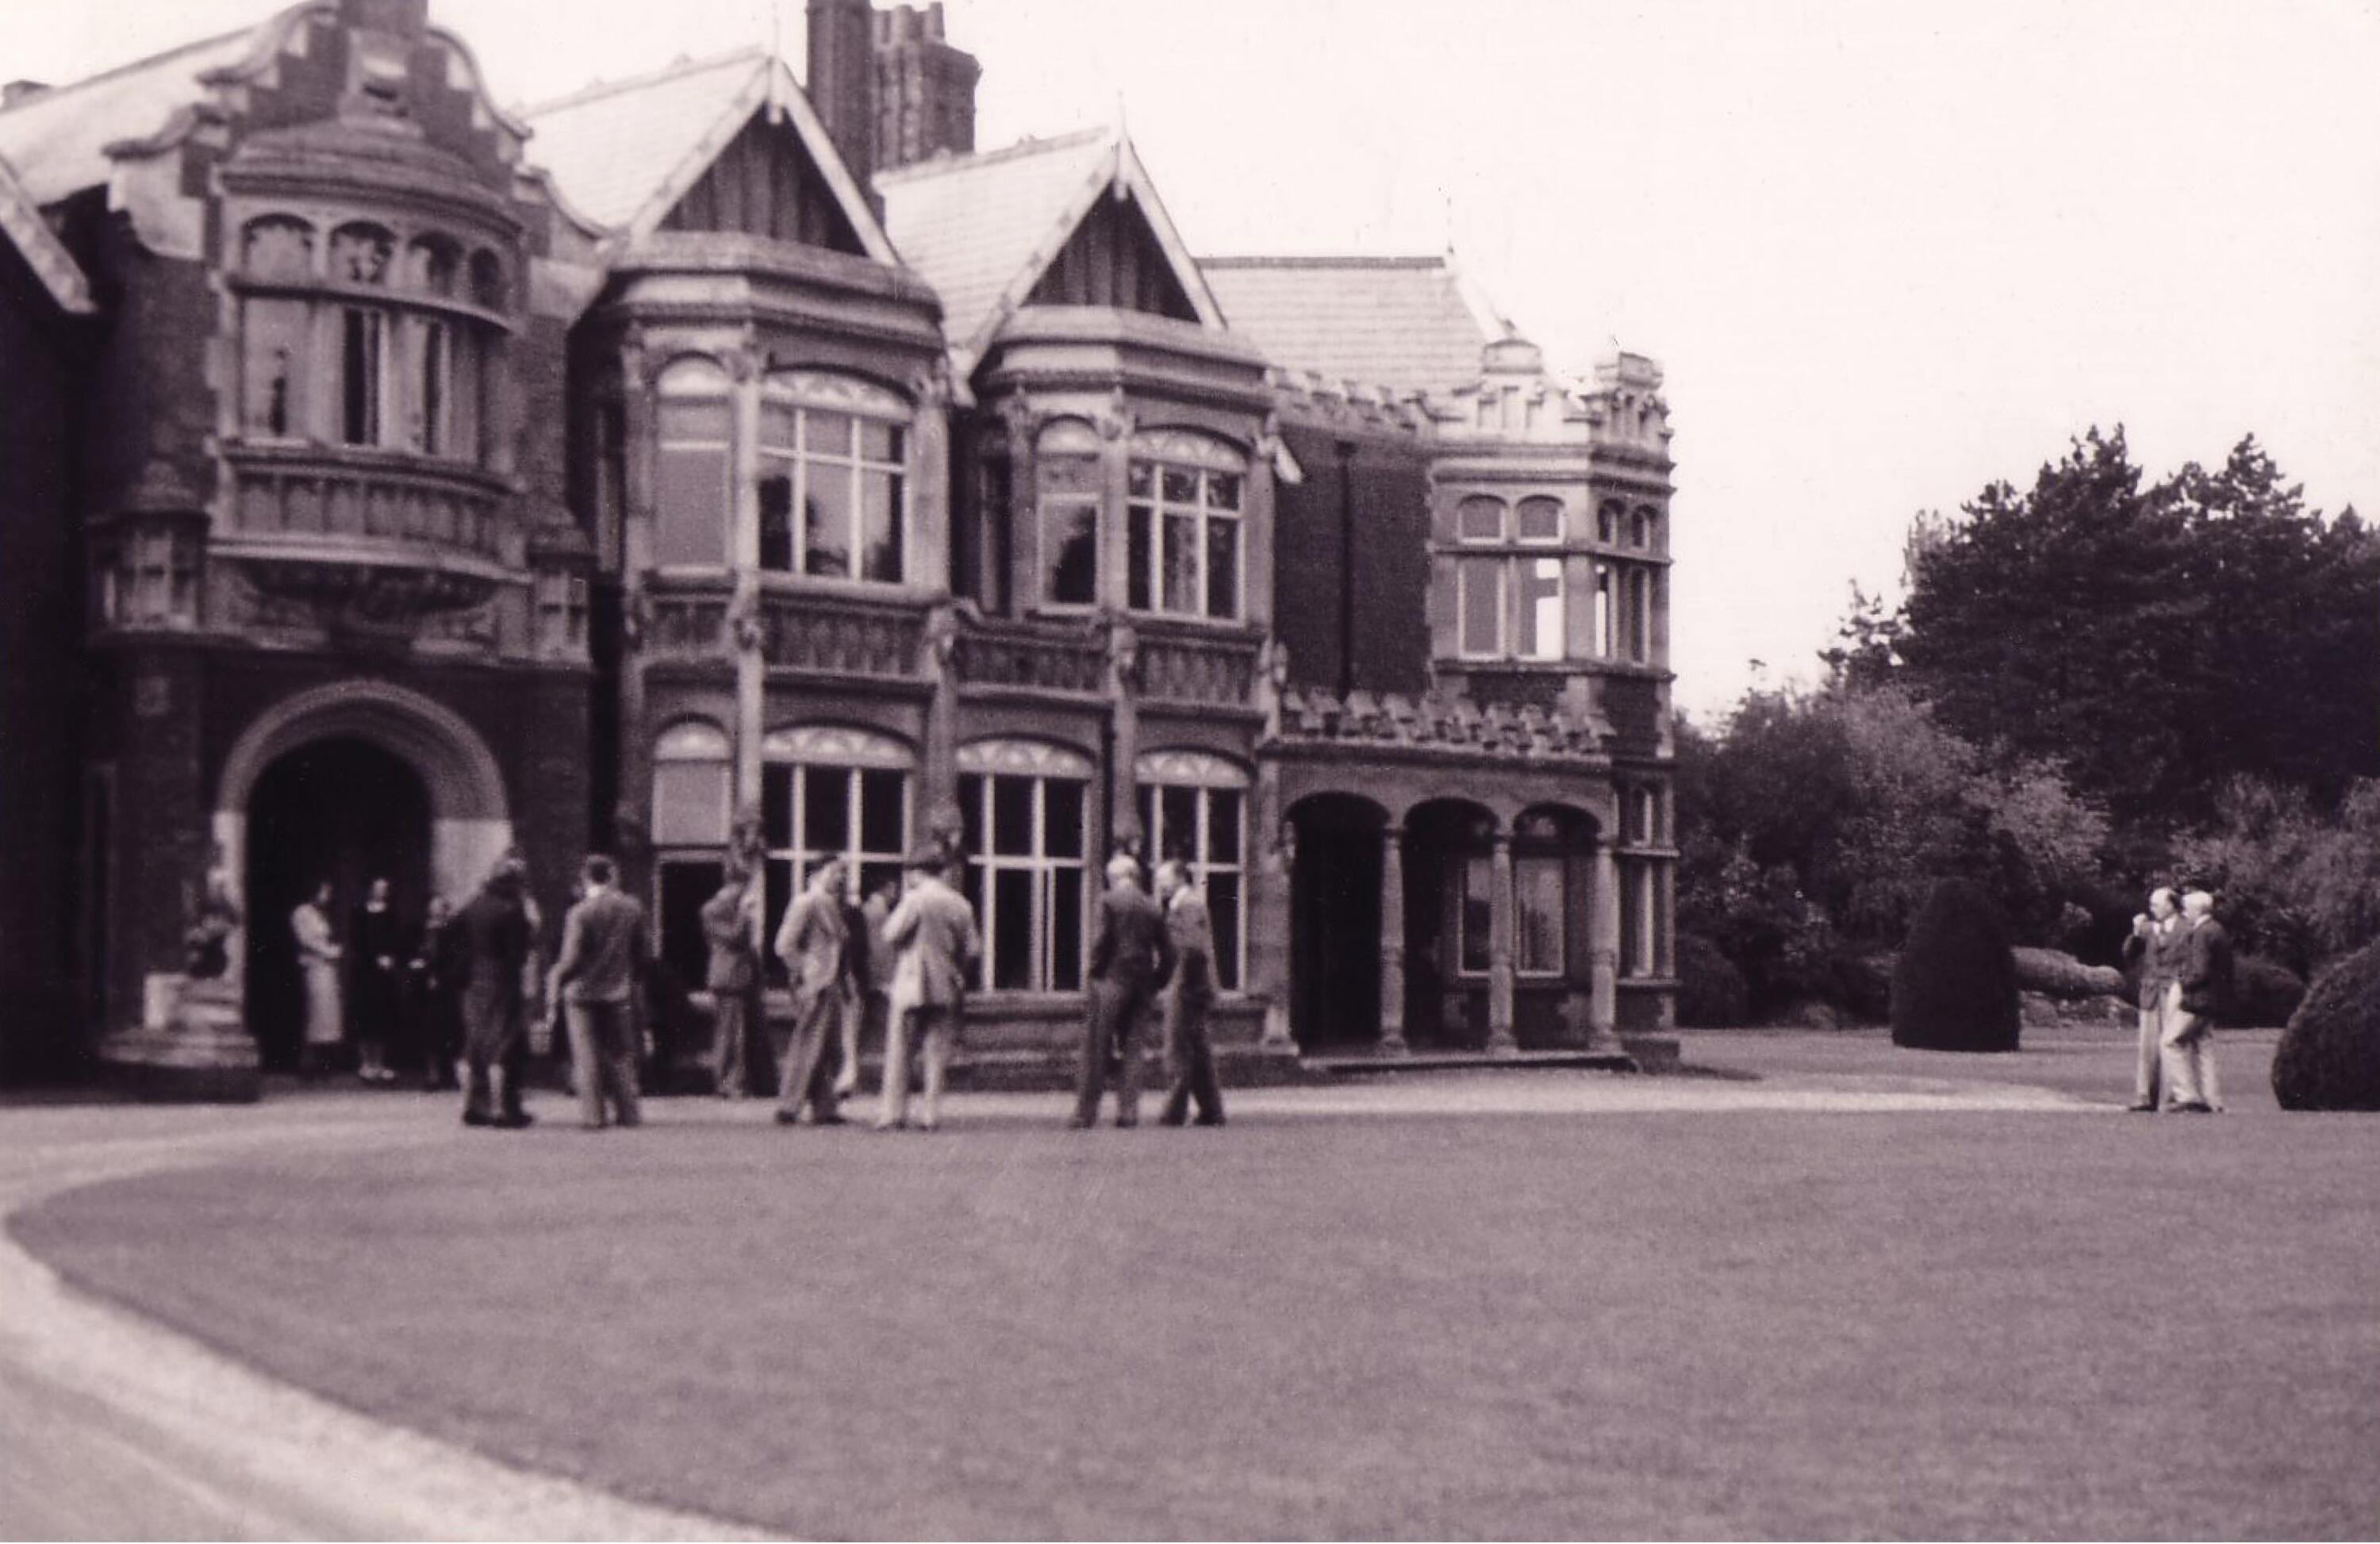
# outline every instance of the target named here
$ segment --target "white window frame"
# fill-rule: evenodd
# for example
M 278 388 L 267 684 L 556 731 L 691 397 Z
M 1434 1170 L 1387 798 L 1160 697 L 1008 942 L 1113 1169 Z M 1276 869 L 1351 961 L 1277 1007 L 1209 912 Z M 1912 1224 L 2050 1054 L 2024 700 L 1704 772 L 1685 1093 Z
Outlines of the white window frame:
M 1103 444 L 1096 428 L 1078 419 L 1060 419 L 1045 426 L 1037 441 L 1034 467 L 1035 564 L 1038 570 L 1033 592 L 1039 607 L 1071 613 L 1091 611 L 1100 603 L 1105 576 L 1103 496 L 1098 485 L 1104 472 Z M 1061 543 L 1060 515 L 1070 517 L 1087 511 L 1090 517 L 1092 561 L 1088 597 L 1063 600 L 1056 594 L 1056 563 Z M 1061 461 L 1089 466 L 1093 487 L 1087 490 L 1050 492 L 1042 482 L 1045 467 Z
M 688 355 L 671 360 L 656 377 L 654 424 L 655 440 L 653 534 L 658 548 L 660 531 L 667 523 L 660 467 L 672 452 L 698 452 L 718 456 L 723 503 L 716 512 L 719 562 L 681 565 L 655 557 L 659 566 L 725 567 L 733 564 L 735 553 L 735 510 L 734 383 L 722 366 L 707 356 Z M 686 404 L 716 403 L 726 428 L 719 438 L 697 436 L 671 438 L 667 408 L 674 401 Z
M 1127 576 L 1125 602 L 1135 613 L 1232 623 L 1245 616 L 1245 575 L 1250 481 L 1247 461 L 1218 441 L 1176 430 L 1135 433 L 1126 465 L 1125 504 L 1128 553 L 1130 526 L 1144 518 L 1148 522 L 1144 571 Z M 1196 527 L 1196 571 L 1191 607 L 1169 606 L 1165 594 L 1164 535 L 1168 517 L 1188 517 Z M 1214 528 L 1226 523 L 1233 531 L 1230 611 L 1220 614 L 1211 609 Z M 1170 472 L 1196 478 L 1194 502 L 1183 505 L 1166 497 L 1165 479 Z M 1220 474 L 1235 480 L 1239 488 L 1237 505 L 1226 509 L 1214 504 L 1212 479 Z M 1136 577 L 1147 585 L 1148 605 L 1130 606 L 1131 580 Z M 1135 492 L 1133 484 L 1145 470 L 1148 478 L 1148 492 Z
M 830 859 L 844 860 L 855 889 L 850 898 L 856 902 L 863 897 L 856 888 L 867 867 L 905 867 L 910 847 L 917 795 L 916 760 L 907 747 L 892 737 L 863 729 L 835 725 L 804 725 L 770 732 L 762 740 L 763 766 L 788 771 L 786 833 L 791 845 L 765 848 L 764 862 L 772 868 L 782 865 L 787 876 L 785 905 L 803 891 L 820 865 Z M 834 772 L 849 773 L 845 793 L 845 845 L 839 849 L 814 848 L 806 843 L 811 772 Z M 862 772 L 889 772 L 901 777 L 901 826 L 895 846 L 889 850 L 864 846 Z M 782 907 L 771 908 L 766 919 L 770 938 L 782 916 Z
M 852 378 L 818 371 L 773 371 L 761 383 L 762 425 L 757 447 L 756 478 L 787 475 L 790 484 L 792 530 L 791 566 L 769 571 L 885 586 L 907 585 L 916 563 L 911 517 L 912 496 L 909 450 L 915 436 L 911 406 L 889 391 Z M 808 498 L 812 468 L 832 468 L 851 480 L 847 529 L 843 533 L 850 567 L 844 575 L 811 574 L 808 565 L 812 546 Z M 901 572 L 887 579 L 868 575 L 866 484 L 870 474 L 892 476 L 896 490 L 892 517 L 897 533 Z M 845 451 L 810 448 L 808 438 L 813 415 L 832 415 L 849 421 Z M 896 436 L 897 449 L 889 458 L 872 459 L 867 455 L 864 423 L 888 429 Z M 771 444 L 766 419 L 771 407 L 786 410 L 792 426 L 791 444 Z
M 1077 991 L 1085 982 L 1065 986 L 1055 985 L 1055 889 L 1070 881 L 1078 888 L 1081 934 L 1077 941 L 1078 969 L 1087 979 L 1091 808 L 1095 769 L 1087 757 L 1032 741 L 978 741 L 960 748 L 956 760 L 964 799 L 966 777 L 977 778 L 978 824 L 984 850 L 966 854 L 967 866 L 980 872 L 978 930 L 984 944 L 977 984 L 980 990 L 1027 992 Z M 1023 986 L 996 988 L 1000 912 L 997 876 L 1020 871 L 1033 876 L 1030 889 L 1029 962 Z M 1024 778 L 1032 784 L 1032 852 L 1026 855 L 995 852 L 994 794 L 996 777 Z M 1048 786 L 1059 780 L 1081 784 L 1081 823 L 1076 857 L 1051 857 L 1049 851 Z

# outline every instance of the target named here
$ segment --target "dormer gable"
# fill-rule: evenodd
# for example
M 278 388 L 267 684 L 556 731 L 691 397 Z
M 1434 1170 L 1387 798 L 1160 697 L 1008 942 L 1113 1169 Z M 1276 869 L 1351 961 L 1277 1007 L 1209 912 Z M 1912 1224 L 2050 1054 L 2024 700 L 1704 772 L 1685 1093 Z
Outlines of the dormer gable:
M 1095 200 L 1027 294 L 1025 304 L 1089 306 L 1133 310 L 1195 323 L 1201 319 L 1149 218 L 1127 182 L 1111 183 L 1107 196 Z
M 866 257 L 867 249 L 822 170 L 790 124 L 764 110 L 755 112 L 727 145 L 659 221 L 662 231 L 742 234 Z

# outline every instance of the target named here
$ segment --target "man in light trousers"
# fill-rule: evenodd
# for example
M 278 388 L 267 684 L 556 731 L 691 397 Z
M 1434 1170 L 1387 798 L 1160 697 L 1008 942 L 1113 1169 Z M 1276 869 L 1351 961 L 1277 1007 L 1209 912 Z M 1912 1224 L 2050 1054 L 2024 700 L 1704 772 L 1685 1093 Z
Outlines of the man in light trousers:
M 638 1071 L 639 1039 L 635 1007 L 636 991 L 651 960 L 643 906 L 617 888 L 617 869 L 610 857 L 598 854 L 586 858 L 581 872 L 585 894 L 566 915 L 562 949 L 549 975 L 548 994 L 561 996 L 577 1077 L 582 1127 L 602 1129 L 609 1116 L 624 1128 L 641 1125 Z
M 929 845 L 911 855 L 906 893 L 885 923 L 884 941 L 896 953 L 890 991 L 879 1131 L 908 1125 L 909 1091 L 908 1063 L 913 1039 L 922 1041 L 924 1084 L 920 1130 L 936 1130 L 948 1065 L 964 1016 L 967 983 L 982 952 L 972 905 L 945 880 L 946 854 Z
M 2229 1004 L 2233 970 L 2231 948 L 2226 930 L 2213 918 L 2213 896 L 2204 891 L 2192 891 L 2182 896 L 2181 952 L 2172 1013 L 2162 1045 L 2162 1065 L 2171 1111 L 2210 1114 L 2222 1109 L 2212 1037 L 2216 1018 Z
M 794 1020 L 781 1056 L 780 1095 L 775 1118 L 780 1125 L 796 1125 L 806 1106 L 813 1125 L 842 1125 L 838 1096 L 824 1052 L 840 1029 L 853 999 L 848 928 L 843 899 L 844 866 L 841 859 L 828 859 L 815 871 L 807 889 L 787 910 L 773 944 L 789 973 Z
M 2128 1109 L 2134 1112 L 2155 1112 L 2159 1109 L 2163 1047 L 2172 1016 L 2179 1013 L 2179 979 L 2186 943 L 2175 891 L 2161 887 L 2151 893 L 2149 913 L 2134 917 L 2132 932 L 2125 941 L 2121 953 L 2126 965 L 2137 967 L 2135 999 L 2138 1008 L 2135 1098 Z

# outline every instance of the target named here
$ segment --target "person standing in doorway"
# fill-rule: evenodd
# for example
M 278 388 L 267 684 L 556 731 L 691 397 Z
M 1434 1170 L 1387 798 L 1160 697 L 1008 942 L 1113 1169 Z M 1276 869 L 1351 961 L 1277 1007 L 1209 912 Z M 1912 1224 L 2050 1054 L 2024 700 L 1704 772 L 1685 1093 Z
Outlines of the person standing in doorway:
M 466 1047 L 466 1100 L 462 1120 L 468 1125 L 517 1129 L 532 1124 L 524 1103 L 522 1080 L 525 1026 L 524 976 L 529 953 L 531 923 L 526 899 L 526 869 L 510 857 L 501 860 L 481 890 L 459 913 L 454 925 L 461 930 L 468 970 L 462 998 Z
M 334 894 L 330 881 L 324 881 L 292 912 L 291 922 L 303 986 L 304 1032 L 299 1063 L 300 1075 L 312 1076 L 323 1071 L 332 1051 L 345 1039 L 339 975 L 343 950 L 335 940 L 331 919 Z
M 451 906 L 442 895 L 432 897 L 408 969 L 415 1043 L 420 1056 L 424 1088 L 432 1092 L 457 1087 L 456 1067 L 462 1052 L 459 993 L 468 969 L 463 935 Z
M 1211 920 L 1206 905 L 1180 860 L 1168 860 L 1156 870 L 1156 889 L 1176 959 L 1171 991 L 1166 995 L 1165 1052 L 1171 1087 L 1159 1121 L 1168 1126 L 1183 1126 L 1195 1101 L 1197 1125 L 1220 1126 L 1225 1121 L 1207 1025 L 1208 1013 L 1217 994 Z
M 1087 1015 L 1075 1107 L 1070 1125 L 1080 1130 L 1095 1125 L 1113 1062 L 1117 1128 L 1137 1125 L 1143 1034 L 1148 1015 L 1174 970 L 1174 951 L 1163 914 L 1140 887 L 1138 860 L 1127 852 L 1111 857 L 1106 870 L 1110 887 L 1100 899 L 1089 972 L 1094 983 L 1094 1006 Z
M 909 1061 L 912 1045 L 922 1041 L 924 1081 L 920 1130 L 937 1130 L 948 1066 L 963 1024 L 968 982 L 982 953 L 973 906 L 944 878 L 948 856 L 940 845 L 921 847 L 910 856 L 906 892 L 885 923 L 884 939 L 895 955 L 890 991 L 879 1131 L 908 1125 Z
M 2183 1112 L 2210 1113 L 2222 1110 L 2217 1071 L 2213 1048 L 2213 1033 L 2218 1015 L 2229 1008 L 2233 979 L 2233 955 L 2227 930 L 2213 917 L 2214 897 L 2204 891 L 2191 891 L 2182 897 L 2183 920 L 2178 989 L 2179 1011 L 2165 1040 L 2164 1071 L 2173 1109 Z
M 2161 1052 L 2172 1015 L 2179 1013 L 2179 969 L 2186 946 L 2175 890 L 2160 886 L 2150 894 L 2148 913 L 2136 916 L 2121 952 L 2126 969 L 2134 972 L 2134 997 L 2139 1010 L 2135 1097 L 2128 1109 L 2134 1112 L 2155 1112 L 2159 1109 Z
M 583 895 L 565 916 L 562 945 L 548 981 L 548 995 L 563 1003 L 577 1080 L 582 1127 L 601 1130 L 608 1119 L 625 1128 L 641 1125 L 638 1068 L 639 1049 L 634 997 L 651 955 L 643 906 L 617 888 L 617 868 L 611 857 L 597 853 L 582 864 Z
M 838 1034 L 853 996 L 848 924 L 844 903 L 844 864 L 837 857 L 821 861 L 802 894 L 789 906 L 774 941 L 775 953 L 787 968 L 792 1003 L 792 1027 L 780 1054 L 780 1089 L 775 1119 L 779 1125 L 796 1125 L 806 1105 L 813 1125 L 842 1125 L 832 1069 L 824 1057 L 832 1038 Z
M 700 919 L 709 951 L 705 983 L 714 1001 L 713 1086 L 718 1098 L 740 1100 L 747 1095 L 747 1037 L 759 1015 L 760 977 L 757 945 L 761 924 L 759 886 L 750 871 L 731 870 L 718 892 L 701 907 Z
M 396 1076 L 388 1064 L 391 1046 L 401 1023 L 404 1000 L 403 965 L 407 957 L 403 924 L 390 899 L 390 882 L 384 876 L 371 879 L 365 902 L 351 914 L 346 954 L 351 967 L 349 1002 L 352 1031 L 359 1052 L 358 1078 L 367 1083 L 394 1082 Z

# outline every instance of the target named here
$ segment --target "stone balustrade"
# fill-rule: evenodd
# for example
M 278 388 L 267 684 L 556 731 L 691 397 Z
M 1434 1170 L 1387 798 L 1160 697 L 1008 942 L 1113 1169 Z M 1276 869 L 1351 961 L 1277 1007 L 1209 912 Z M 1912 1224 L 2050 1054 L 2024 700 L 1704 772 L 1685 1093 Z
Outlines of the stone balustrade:
M 1608 725 L 1533 704 L 1476 703 L 1467 699 L 1432 694 L 1418 697 L 1355 691 L 1344 698 L 1317 689 L 1288 687 L 1281 692 L 1274 737 L 1284 742 L 1330 742 L 1405 748 L 1496 759 L 1534 760 L 1599 756 L 1610 732 Z
M 761 649 L 768 665 L 823 675 L 910 679 L 920 675 L 925 610 L 914 602 L 875 601 L 836 594 L 766 595 L 761 607 Z
M 1143 634 L 1138 642 L 1138 678 L 1141 696 L 1153 701 L 1212 707 L 1245 708 L 1253 706 L 1261 638 L 1249 635 L 1202 636 Z
M 958 681 L 964 687 L 1019 688 L 1082 695 L 1103 695 L 1109 690 L 1109 655 L 1106 631 L 1097 624 L 1076 626 L 984 619 L 965 622 L 956 635 L 954 661 Z

